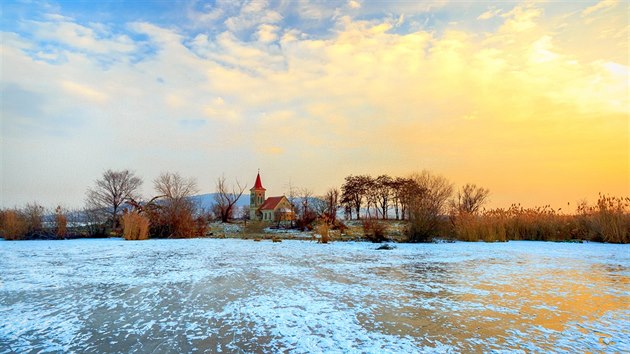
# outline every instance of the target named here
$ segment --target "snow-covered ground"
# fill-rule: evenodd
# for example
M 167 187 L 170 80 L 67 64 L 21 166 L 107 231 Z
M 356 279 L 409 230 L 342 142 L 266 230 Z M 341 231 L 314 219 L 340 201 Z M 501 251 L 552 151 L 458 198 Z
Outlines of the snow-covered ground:
M 108 239 L 96 240 L 0 242 L 0 353 L 21 352 L 268 352 L 287 351 L 303 353 L 326 352 L 550 352 L 630 352 L 630 245 L 578 244 L 527 242 L 492 243 L 398 244 L 395 250 L 379 251 L 370 243 L 343 243 L 321 244 L 306 241 L 262 242 L 232 239 L 153 240 L 136 242 Z

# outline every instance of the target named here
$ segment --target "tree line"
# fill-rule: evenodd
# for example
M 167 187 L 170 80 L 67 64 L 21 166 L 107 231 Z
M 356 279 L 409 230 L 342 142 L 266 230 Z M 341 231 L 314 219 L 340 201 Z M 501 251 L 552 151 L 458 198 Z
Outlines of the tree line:
M 54 218 L 41 206 L 36 203 L 29 203 L 23 208 L 7 209 L 0 211 L 0 231 L 5 239 L 40 239 L 90 237 L 107 237 L 113 235 L 121 235 L 128 239 L 145 239 L 149 237 L 162 238 L 182 238 L 204 236 L 208 228 L 208 222 L 216 218 L 227 222 L 234 217 L 236 203 L 243 193 L 246 187 L 237 181 L 231 187 L 224 176 L 217 178 L 215 200 L 211 210 L 203 210 L 197 205 L 192 197 L 200 193 L 195 178 L 187 178 L 173 172 L 164 172 L 152 181 L 154 196 L 146 200 L 139 194 L 144 181 L 131 170 L 116 171 L 108 169 L 87 189 L 84 207 L 80 210 L 69 211 L 59 206 L 55 211 Z
M 392 222 L 403 223 L 407 242 L 429 242 L 436 238 L 470 241 L 547 240 L 581 239 L 622 243 L 630 243 L 630 198 L 601 195 L 595 205 L 581 203 L 574 214 L 568 215 L 550 207 L 524 208 L 516 204 L 507 209 L 485 209 L 491 191 L 474 184 L 466 184 L 458 189 L 445 177 L 425 171 L 404 177 L 381 175 L 348 175 L 340 186 L 329 188 L 323 195 L 317 196 L 309 189 L 289 185 L 285 194 L 294 208 L 295 216 L 287 221 L 278 215 L 275 227 L 281 226 L 303 230 L 338 230 L 342 233 L 349 227 L 345 224 L 354 219 L 362 224 L 364 237 L 373 241 L 388 240 L 387 227 Z M 0 233 L 4 239 L 21 239 L 122 236 L 128 239 L 197 237 L 206 235 L 210 221 L 217 220 L 225 222 L 249 218 L 249 208 L 238 210 L 235 205 L 247 188 L 236 180 L 231 185 L 224 176 L 217 178 L 214 205 L 208 210 L 202 210 L 191 198 L 200 192 L 195 179 L 182 177 L 179 173 L 164 172 L 152 181 L 154 194 L 151 198 L 143 199 L 139 193 L 144 181 L 131 170 L 106 170 L 86 192 L 85 207 L 79 211 L 69 211 L 58 206 L 52 213 L 35 203 L 29 203 L 24 208 L 0 210 Z

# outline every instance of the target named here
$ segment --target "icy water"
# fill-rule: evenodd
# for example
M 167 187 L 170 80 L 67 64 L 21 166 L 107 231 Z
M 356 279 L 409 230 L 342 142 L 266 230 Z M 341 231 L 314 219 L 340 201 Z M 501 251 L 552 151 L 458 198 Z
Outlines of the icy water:
M 260 242 L 241 240 L 156 240 L 133 242 L 112 239 L 102 240 L 0 242 L 0 353 L 23 352 L 144 352 L 151 353 L 212 352 L 452 352 L 630 352 L 630 245 L 622 245 L 525 242 L 400 245 L 392 251 L 378 251 L 370 243 L 336 243 L 325 245 L 302 241 Z

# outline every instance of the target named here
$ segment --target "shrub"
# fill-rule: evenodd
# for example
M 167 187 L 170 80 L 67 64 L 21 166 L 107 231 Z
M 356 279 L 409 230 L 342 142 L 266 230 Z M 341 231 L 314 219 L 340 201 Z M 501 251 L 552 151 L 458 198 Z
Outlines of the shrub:
M 36 203 L 28 203 L 21 213 L 26 221 L 29 234 L 36 233 L 43 229 L 42 221 L 43 221 L 44 208 Z
M 317 215 L 313 212 L 309 210 L 305 212 L 300 217 L 296 219 L 296 228 L 301 231 L 308 231 L 313 230 L 313 224 L 317 219 Z
M 195 223 L 195 231 L 194 233 L 196 237 L 205 237 L 209 229 L 208 224 L 208 223 L 211 218 L 212 217 L 208 214 L 204 215 L 200 215 L 198 216 L 194 219 Z
M 55 211 L 55 217 L 56 233 L 57 237 L 62 238 L 66 235 L 67 231 L 67 218 L 65 214 L 63 213 L 62 209 L 59 205 Z
M 431 242 L 433 238 L 439 236 L 440 224 L 440 216 L 432 212 L 428 212 L 424 209 L 420 208 L 411 208 L 409 216 L 408 241 L 411 242 Z
M 0 230 L 2 233 L 2 237 L 6 240 L 19 240 L 24 239 L 28 231 L 28 225 L 26 219 L 16 210 L 5 210 L 1 212 L 0 219 Z
M 198 223 L 194 216 L 194 211 L 195 207 L 193 203 L 184 199 L 178 200 L 167 200 L 158 208 L 153 209 L 146 211 L 151 223 L 151 233 L 152 237 L 165 238 L 189 238 L 197 235 Z
M 347 229 L 348 229 L 348 226 L 340 220 L 335 220 L 332 228 L 334 229 L 332 230 L 339 230 L 340 234 L 345 234 Z
M 385 235 L 386 231 L 386 227 L 385 223 L 375 218 L 366 218 L 368 219 L 363 219 L 362 223 L 363 227 L 364 235 L 367 239 L 375 243 L 379 243 L 385 241 L 386 239 Z
M 102 210 L 92 209 L 85 207 L 82 212 L 85 223 L 84 229 L 87 234 L 87 237 L 94 238 L 102 238 L 108 236 L 107 230 L 108 228 L 107 217 Z
M 247 235 L 253 235 L 260 234 L 264 233 L 264 230 L 268 225 L 264 222 L 256 220 L 250 220 L 245 223 L 243 229 L 243 233 Z
M 328 223 L 324 222 L 323 222 L 316 226 L 315 231 L 316 233 L 320 235 L 320 239 L 319 242 L 324 243 L 328 243 L 329 241 L 329 228 L 330 230 Z
M 148 239 L 149 223 L 149 219 L 146 217 L 136 212 L 131 212 L 123 215 L 122 220 L 123 231 L 123 235 L 124 239 L 129 240 L 143 240 Z

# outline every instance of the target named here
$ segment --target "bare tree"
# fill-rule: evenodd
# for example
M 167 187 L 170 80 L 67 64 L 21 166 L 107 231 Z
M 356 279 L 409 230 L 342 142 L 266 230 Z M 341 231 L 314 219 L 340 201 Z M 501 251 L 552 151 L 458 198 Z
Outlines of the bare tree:
M 326 197 L 324 196 L 320 196 L 316 197 L 311 197 L 310 207 L 315 213 L 318 217 L 322 218 L 326 217 L 327 211 L 327 206 Z
M 378 218 L 379 211 L 378 204 L 378 199 L 379 199 L 376 180 L 372 177 L 368 175 L 364 175 L 362 179 L 362 186 L 366 203 L 366 212 L 368 219 L 372 219 L 371 209 L 373 205 L 375 212 L 375 217 Z
M 391 198 L 394 209 L 396 221 L 400 219 L 402 213 L 402 220 L 405 217 L 404 212 L 404 188 L 406 179 L 401 177 L 397 177 L 390 180 Z
M 350 175 L 345 178 L 345 181 L 341 188 L 342 191 L 341 202 L 350 212 L 350 218 L 352 218 L 352 212 L 353 210 L 356 214 L 357 219 L 360 219 L 360 212 L 363 202 L 366 198 L 366 186 L 371 179 L 368 175 L 362 175 L 354 176 Z
M 400 218 L 404 220 L 409 218 L 409 207 L 413 200 L 417 199 L 423 192 L 422 188 L 411 178 L 404 178 L 400 177 L 396 179 L 397 187 L 397 199 L 400 206 Z
M 414 183 L 416 192 L 409 196 L 409 203 L 410 227 L 409 231 L 410 241 L 415 242 L 421 242 L 430 241 L 437 233 L 439 229 L 440 219 L 446 212 L 446 203 L 452 194 L 453 190 L 453 186 L 445 177 L 438 175 L 434 175 L 424 170 L 421 174 L 416 174 L 412 175 L 411 179 Z
M 389 203 L 393 193 L 392 190 L 393 180 L 390 176 L 386 175 L 381 175 L 375 179 L 375 193 L 377 197 L 377 201 L 379 205 L 381 211 L 381 215 L 382 219 L 388 219 Z
M 223 223 L 228 222 L 231 217 L 232 217 L 234 206 L 239 199 L 241 197 L 247 186 L 245 185 L 241 185 L 238 180 L 235 181 L 236 185 L 229 188 L 227 185 L 225 176 L 222 176 L 217 179 L 216 186 L 215 203 L 216 201 L 216 209 Z
M 112 228 L 116 228 L 121 205 L 129 198 L 138 198 L 138 191 L 142 184 L 142 180 L 129 170 L 113 171 L 111 169 L 104 172 L 102 178 L 96 181 L 94 188 L 88 189 L 86 202 L 90 209 L 95 210 L 101 209 L 109 212 L 111 216 Z
M 309 227 L 311 223 L 315 220 L 317 216 L 314 209 L 314 205 L 312 205 L 314 193 L 309 188 L 303 187 L 305 188 L 299 188 L 297 192 L 298 205 L 297 212 L 298 212 L 297 225 L 302 231 Z
M 339 201 L 340 193 L 337 188 L 330 188 L 327 192 L 323 199 L 324 199 L 325 203 L 325 210 L 324 215 L 329 222 L 333 225 L 335 224 L 337 216 L 337 211 L 339 208 Z
M 451 202 L 453 208 L 455 208 L 458 212 L 462 212 L 472 214 L 476 214 L 479 210 L 486 202 L 490 193 L 488 189 L 476 186 L 475 184 L 465 184 L 457 193 L 457 199 Z
M 157 237 L 180 238 L 191 237 L 198 234 L 198 225 L 197 220 L 195 220 L 196 206 L 190 197 L 198 193 L 197 184 L 195 178 L 184 178 L 179 173 L 163 172 L 153 181 L 155 190 L 159 195 L 144 205 L 144 210 L 149 216 L 151 223 L 151 235 Z M 159 198 L 163 198 L 161 201 L 155 201 Z
M 154 187 L 157 192 L 169 200 L 180 200 L 195 195 L 198 191 L 197 183 L 194 178 L 184 178 L 179 173 L 163 172 L 159 177 L 154 180 Z
M 237 215 L 238 218 L 242 220 L 246 221 L 250 219 L 250 205 L 243 205 L 240 209 Z
M 86 204 L 82 210 L 79 213 L 80 216 L 77 218 L 80 220 L 79 224 L 84 224 L 88 235 L 88 237 L 106 237 L 107 233 L 107 215 L 104 214 L 102 209 L 98 208 L 95 208 L 88 203 L 90 202 L 86 202 Z
M 290 180 L 285 186 L 286 190 L 285 195 L 289 201 L 290 204 L 292 205 L 293 209 L 297 211 L 298 199 L 298 190 L 299 190 Z

